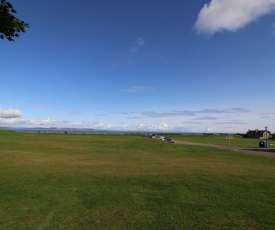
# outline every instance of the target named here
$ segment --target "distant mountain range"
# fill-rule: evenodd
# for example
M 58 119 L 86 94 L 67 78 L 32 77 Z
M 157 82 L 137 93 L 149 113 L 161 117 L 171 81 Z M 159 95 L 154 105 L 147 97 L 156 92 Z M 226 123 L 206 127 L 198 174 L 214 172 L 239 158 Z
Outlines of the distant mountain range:
M 41 132 L 46 133 L 44 132 L 53 133 L 65 132 L 72 133 L 86 133 L 84 132 L 91 133 L 102 132 L 102 130 L 99 130 L 87 128 L 67 128 L 51 127 L 47 128 L 43 127 L 35 127 L 31 128 L 10 128 L 10 130 L 13 130 L 19 132 Z

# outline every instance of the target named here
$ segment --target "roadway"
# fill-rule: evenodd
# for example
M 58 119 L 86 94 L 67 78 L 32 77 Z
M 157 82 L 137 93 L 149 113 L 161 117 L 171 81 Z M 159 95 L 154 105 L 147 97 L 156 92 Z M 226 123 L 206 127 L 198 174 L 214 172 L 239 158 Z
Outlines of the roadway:
M 201 146 L 219 149 L 224 150 L 228 150 L 245 153 L 250 154 L 258 155 L 262 156 L 271 157 L 275 158 L 275 148 L 249 148 L 245 147 L 229 146 L 218 145 L 201 143 L 190 142 L 184 141 L 174 140 L 174 144 L 192 145 L 195 146 Z

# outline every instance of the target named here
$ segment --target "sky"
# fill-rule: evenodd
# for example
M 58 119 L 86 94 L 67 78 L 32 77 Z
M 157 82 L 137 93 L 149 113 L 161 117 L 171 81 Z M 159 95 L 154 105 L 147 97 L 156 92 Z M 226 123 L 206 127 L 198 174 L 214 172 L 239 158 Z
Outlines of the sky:
M 249 129 L 264 129 L 266 125 L 271 132 L 275 131 L 275 0 L 82 0 L 49 0 L 45 1 L 29 0 L 10 0 L 17 12 L 16 16 L 30 25 L 29 29 L 13 42 L 6 40 L 0 40 L 0 127 L 42 127 L 87 128 L 106 130 L 115 130 L 173 132 L 245 133 Z

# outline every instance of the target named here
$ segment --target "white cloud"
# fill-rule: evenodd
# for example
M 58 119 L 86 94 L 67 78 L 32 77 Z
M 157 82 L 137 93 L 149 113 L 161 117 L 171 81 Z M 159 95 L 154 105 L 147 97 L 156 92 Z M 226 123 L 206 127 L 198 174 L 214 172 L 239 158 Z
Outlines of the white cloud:
M 127 126 L 128 130 L 130 127 L 130 131 L 132 128 L 132 130 L 149 131 L 157 131 L 172 130 L 175 128 L 169 125 L 165 122 L 162 122 L 158 124 L 154 124 L 146 125 L 142 123 L 134 127 Z
M 98 129 L 111 129 L 115 127 L 113 124 L 107 124 L 100 122 L 96 122 L 92 124 L 91 127 L 91 128 Z
M 54 118 L 40 119 L 23 118 L 20 111 L 15 114 L 14 109 L 5 110 L 5 115 L 2 109 L 0 109 L 1 113 L 0 120 L 0 127 L 22 127 L 29 128 L 34 127 L 49 128 L 53 127 L 60 128 L 70 128 L 106 130 L 144 131 L 157 132 L 229 132 L 244 132 L 252 128 L 269 126 L 273 134 L 274 130 L 274 122 L 272 123 L 275 114 L 272 110 L 264 114 L 253 114 L 253 111 L 240 107 L 235 108 L 219 109 L 210 109 L 192 110 L 166 111 L 160 112 L 152 111 L 130 112 L 115 112 L 116 114 L 125 115 L 124 122 L 120 122 L 122 118 L 109 120 L 109 116 L 98 119 L 96 121 L 56 120 Z M 130 118 L 129 114 L 135 114 Z
M 48 118 L 47 119 L 41 120 L 36 120 L 34 119 L 29 121 L 28 123 L 31 125 L 40 126 L 44 126 L 55 125 L 56 123 L 56 121 L 52 119 Z
M 12 126 L 20 124 L 24 124 L 24 121 L 20 118 L 12 118 L 14 119 L 6 118 L 0 118 L 0 126 L 4 126 L 9 125 L 7 126 Z
M 62 121 L 49 118 L 45 119 L 34 119 L 16 118 L 12 119 L 0 118 L 0 127 L 2 126 L 15 127 L 22 127 L 26 128 L 39 127 L 49 128 L 53 127 L 60 128 L 80 128 L 103 129 L 116 129 L 116 125 L 100 122 L 82 122 Z
M 22 116 L 22 115 L 21 111 L 15 109 L 9 108 L 8 110 L 4 110 L 0 108 L 0 118 L 10 119 L 13 118 L 18 118 Z
M 201 10 L 198 16 L 197 21 L 195 25 L 195 29 L 200 33 L 204 33 L 212 35 L 218 32 L 225 30 L 233 32 L 238 30 L 244 27 L 250 23 L 256 20 L 262 16 L 271 12 L 275 9 L 275 0 L 211 0 L 210 4 L 205 4 Z
M 45 126 L 49 127 L 50 126 L 54 126 L 56 125 L 56 121 L 50 118 L 42 120 L 32 119 L 28 120 L 30 119 L 19 118 L 18 116 L 18 118 L 10 119 L 0 119 L 0 125 L 8 125 L 14 127 L 30 127 L 41 126 Z
M 159 124 L 157 128 L 157 129 L 162 130 L 167 130 L 171 128 L 167 123 L 163 122 Z

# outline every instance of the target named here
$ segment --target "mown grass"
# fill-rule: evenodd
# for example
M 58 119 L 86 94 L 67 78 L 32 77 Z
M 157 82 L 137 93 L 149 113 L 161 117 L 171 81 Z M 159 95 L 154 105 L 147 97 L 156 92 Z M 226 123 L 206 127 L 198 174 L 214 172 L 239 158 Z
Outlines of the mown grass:
M 229 135 L 170 135 L 176 140 L 180 140 L 194 142 L 212 144 L 223 145 L 227 145 L 229 144 L 229 140 L 225 138 Z M 247 147 L 255 148 L 259 147 L 259 143 L 260 139 L 254 138 L 243 138 L 242 136 L 238 135 L 233 135 L 233 139 L 230 140 L 230 143 L 232 146 Z M 269 144 L 274 144 L 269 147 L 275 147 L 275 141 L 274 139 L 270 139 L 268 140 Z
M 156 140 L 144 139 L 140 136 L 130 135 L 83 135 L 61 134 L 28 134 L 0 131 L 0 229 L 274 229 L 275 223 L 274 217 L 275 195 L 275 159 L 271 158 L 193 146 L 175 145 Z

